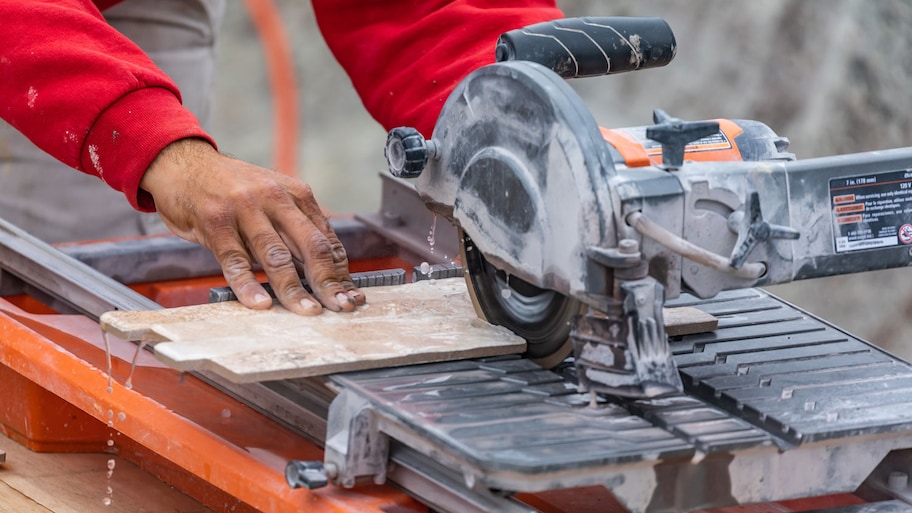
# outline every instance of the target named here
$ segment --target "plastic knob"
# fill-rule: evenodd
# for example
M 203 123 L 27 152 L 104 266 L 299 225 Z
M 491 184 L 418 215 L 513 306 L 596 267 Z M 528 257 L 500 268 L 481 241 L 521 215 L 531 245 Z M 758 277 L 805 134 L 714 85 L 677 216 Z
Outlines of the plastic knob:
M 292 460 L 286 465 L 285 472 L 286 481 L 289 486 L 294 489 L 298 488 L 315 489 L 328 486 L 329 478 L 323 463 L 319 461 L 306 461 Z
M 415 178 L 419 176 L 427 164 L 430 154 L 428 143 L 416 129 L 409 127 L 393 128 L 389 133 L 384 153 L 387 160 L 390 172 L 394 176 L 401 178 Z
M 800 236 L 800 232 L 789 227 L 771 224 L 764 219 L 762 214 L 758 192 L 750 191 L 745 202 L 744 213 L 746 214 L 742 219 L 742 228 L 739 233 L 739 237 L 730 259 L 730 266 L 739 270 L 753 251 L 760 243 L 775 239 L 797 240 Z
M 656 125 L 648 128 L 645 136 L 662 144 L 662 150 L 663 164 L 669 168 L 678 168 L 682 166 L 686 145 L 692 142 L 719 132 L 719 123 L 714 121 L 706 121 L 686 122 L 677 118 L 673 118 L 661 109 L 655 109 L 653 116 Z

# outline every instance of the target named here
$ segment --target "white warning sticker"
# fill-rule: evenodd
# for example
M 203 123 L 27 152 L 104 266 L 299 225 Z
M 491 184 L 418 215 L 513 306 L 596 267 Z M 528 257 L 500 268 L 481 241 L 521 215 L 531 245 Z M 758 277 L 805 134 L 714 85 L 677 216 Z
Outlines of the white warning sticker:
M 883 173 L 830 179 L 829 187 L 834 224 L 835 248 L 837 252 L 843 252 L 878 248 L 903 244 L 912 244 L 912 170 Z

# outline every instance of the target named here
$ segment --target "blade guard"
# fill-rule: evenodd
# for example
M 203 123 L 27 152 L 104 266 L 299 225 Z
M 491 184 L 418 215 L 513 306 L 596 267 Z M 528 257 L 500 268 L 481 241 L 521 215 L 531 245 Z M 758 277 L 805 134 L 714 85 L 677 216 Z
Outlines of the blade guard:
M 451 94 L 440 115 L 432 137 L 436 155 L 417 179 L 416 189 L 430 208 L 450 218 L 471 237 L 475 248 L 495 267 L 541 289 L 549 289 L 600 307 L 615 300 L 613 270 L 592 258 L 592 248 L 617 248 L 619 238 L 611 181 L 617 174 L 601 131 L 580 98 L 558 75 L 537 64 L 520 61 L 494 64 L 473 72 Z M 640 323 L 622 340 L 596 330 L 610 347 L 622 347 L 623 358 L 602 359 L 596 342 L 573 337 L 578 356 L 581 385 L 588 390 L 638 397 L 658 395 L 680 390 L 680 382 L 662 330 L 650 313 L 653 330 L 640 330 Z M 576 317 L 577 332 L 592 318 L 590 314 Z
M 430 208 L 452 219 L 473 238 L 476 245 L 493 265 L 534 285 L 584 299 L 588 293 L 605 293 L 605 277 L 601 272 L 590 273 L 594 267 L 587 258 L 587 246 L 615 247 L 617 240 L 608 180 L 616 173 L 609 152 L 598 127 L 582 101 L 560 77 L 537 63 L 519 61 L 494 64 L 475 71 L 459 84 L 447 101 L 436 124 L 433 139 L 438 146 L 437 157 L 417 179 L 416 189 Z

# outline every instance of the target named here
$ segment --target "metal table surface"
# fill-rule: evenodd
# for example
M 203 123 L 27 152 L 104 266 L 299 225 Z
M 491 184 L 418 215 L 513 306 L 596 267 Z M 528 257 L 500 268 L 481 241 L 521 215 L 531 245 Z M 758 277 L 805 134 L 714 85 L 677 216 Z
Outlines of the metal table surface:
M 463 479 L 467 489 L 480 488 L 526 492 L 599 484 L 607 486 L 631 511 L 666 511 L 854 491 L 890 450 L 912 448 L 912 366 L 756 288 L 722 293 L 709 301 L 683 295 L 668 306 L 694 306 L 719 317 L 719 327 L 713 332 L 674 338 L 670 344 L 686 387 L 684 395 L 642 401 L 601 397 L 593 406 L 588 395 L 577 392 L 572 366 L 547 372 L 528 360 L 514 358 L 462 361 L 336 375 L 332 379 L 342 390 L 338 399 L 369 406 L 381 433 L 442 463 Z

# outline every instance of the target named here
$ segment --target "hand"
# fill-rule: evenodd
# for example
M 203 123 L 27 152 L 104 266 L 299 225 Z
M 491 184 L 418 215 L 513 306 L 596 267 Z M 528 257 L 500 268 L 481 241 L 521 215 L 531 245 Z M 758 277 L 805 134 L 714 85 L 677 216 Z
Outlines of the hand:
M 263 309 L 271 306 L 272 300 L 253 274 L 253 266 L 256 261 L 262 266 L 281 304 L 293 312 L 306 315 L 319 314 L 324 306 L 334 311 L 351 311 L 365 302 L 365 295 L 355 287 L 349 274 L 347 257 L 344 248 L 317 204 L 310 187 L 300 181 L 218 153 L 210 144 L 200 139 L 183 139 L 170 144 L 155 158 L 139 185 L 154 198 L 159 215 L 172 232 L 189 241 L 199 243 L 211 250 L 222 268 L 225 278 L 241 302 L 250 308 Z M 300 285 L 299 268 L 303 273 L 319 303 Z

